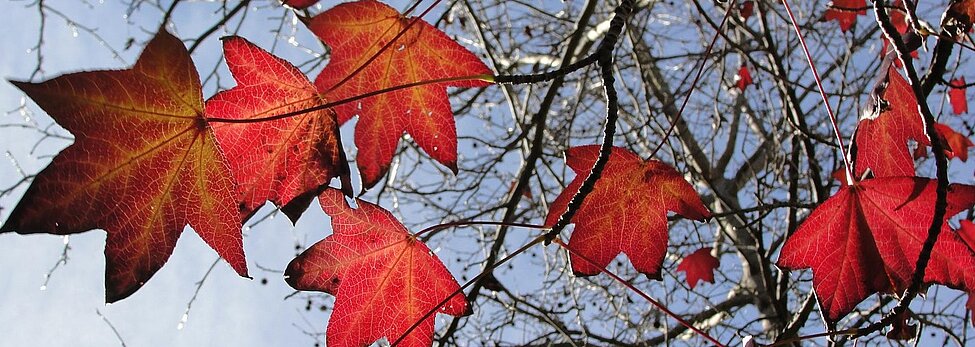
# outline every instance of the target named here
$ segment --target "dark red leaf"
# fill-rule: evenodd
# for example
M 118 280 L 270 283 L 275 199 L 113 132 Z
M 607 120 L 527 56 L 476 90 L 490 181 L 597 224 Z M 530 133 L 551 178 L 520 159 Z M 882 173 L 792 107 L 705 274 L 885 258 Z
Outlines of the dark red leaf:
M 4 232 L 70 234 L 96 229 L 106 229 L 106 301 L 112 302 L 126 298 L 140 288 L 168 260 L 184 228 L 187 224 L 242 276 L 248 276 L 242 247 L 241 222 L 235 203 L 235 182 L 205 116 L 200 81 L 195 67 L 182 41 L 162 29 L 149 43 L 133 67 L 129 69 L 71 73 L 40 83 L 14 82 L 59 124 L 75 136 L 75 142 L 56 156 L 48 167 L 39 173 L 0 231 Z
M 678 266 L 677 270 L 682 271 L 686 273 L 686 280 L 692 290 L 698 282 L 702 280 L 710 283 L 714 283 L 714 270 L 718 268 L 720 264 L 719 260 L 711 255 L 712 247 L 706 247 L 697 250 L 684 258 Z

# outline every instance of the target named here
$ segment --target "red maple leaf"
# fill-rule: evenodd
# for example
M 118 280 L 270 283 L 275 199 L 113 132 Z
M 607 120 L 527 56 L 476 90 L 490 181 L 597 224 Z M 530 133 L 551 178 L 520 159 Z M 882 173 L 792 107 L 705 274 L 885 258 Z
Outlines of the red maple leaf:
M 935 128 L 939 136 L 946 145 L 945 150 L 946 155 L 949 159 L 957 157 L 962 161 L 967 161 L 969 148 L 975 146 L 971 140 L 963 135 L 955 131 L 949 126 L 939 123 L 935 123 Z
M 748 0 L 742 3 L 738 8 L 740 16 L 743 22 L 748 19 L 753 14 L 754 10 L 754 1 Z
M 860 301 L 874 293 L 898 293 L 909 284 L 930 225 L 935 199 L 936 181 L 915 177 L 888 177 L 864 180 L 854 185 L 845 186 L 813 211 L 783 246 L 778 263 L 782 267 L 790 269 L 813 268 L 813 284 L 821 307 L 828 320 L 835 321 L 849 313 Z M 975 254 L 945 223 L 926 267 L 924 281 L 959 288 L 975 289 Z M 949 187 L 947 216 L 952 216 L 975 204 L 975 186 L 953 184 Z
M 963 76 L 950 81 L 950 84 L 948 92 L 948 98 L 954 114 L 959 115 L 968 112 L 968 106 L 966 94 L 966 88 L 963 87 L 967 84 Z
M 946 13 L 948 18 L 949 17 L 955 18 L 970 26 L 975 22 L 975 0 L 958 0 L 952 2 Z
M 112 302 L 125 298 L 142 286 L 169 258 L 186 223 L 243 277 L 247 275 L 241 236 L 241 220 L 234 202 L 235 183 L 203 113 L 203 101 L 199 77 L 187 50 L 179 39 L 162 29 L 148 44 L 135 65 L 128 70 L 82 72 L 63 75 L 41 83 L 14 82 L 59 124 L 75 136 L 75 142 L 57 155 L 49 166 L 39 173 L 0 232 L 70 234 L 95 229 L 106 229 L 106 301 Z
M 750 86 L 753 82 L 753 81 L 747 66 L 743 64 L 740 68 L 736 76 L 735 75 L 736 84 L 737 88 L 744 92 L 749 84 Z
M 313 5 L 317 3 L 320 0 L 282 0 L 283 4 L 291 7 L 297 9 L 304 9 Z
M 834 0 L 829 6 L 824 15 L 824 21 L 835 20 L 840 24 L 841 31 L 845 32 L 852 28 L 855 24 L 857 16 L 862 15 L 866 15 L 866 0 Z
M 718 268 L 720 264 L 719 260 L 711 255 L 712 247 L 706 247 L 697 250 L 684 258 L 678 266 L 677 270 L 686 272 L 686 280 L 692 290 L 698 282 L 702 280 L 710 283 L 714 283 L 714 270 Z
M 620 253 L 625 253 L 637 271 L 658 279 L 668 243 L 667 210 L 691 219 L 704 220 L 710 216 L 710 212 L 703 204 L 693 188 L 680 173 L 665 163 L 651 159 L 645 161 L 626 149 L 614 147 L 601 177 L 571 221 L 576 225 L 569 241 L 569 247 L 582 256 L 570 255 L 572 269 L 578 275 L 587 276 L 597 274 Z M 577 175 L 552 204 L 545 225 L 554 225 L 586 178 L 598 156 L 599 145 L 574 147 L 566 151 L 567 164 Z M 596 265 L 588 263 L 584 258 L 592 260 Z
M 452 40 L 442 32 L 424 21 L 410 17 L 405 17 L 389 6 L 372 0 L 364 0 L 339 5 L 306 21 L 307 27 L 332 49 L 331 60 L 314 82 L 316 86 L 332 98 L 340 100 L 382 89 L 417 82 L 492 73 L 474 54 Z M 475 87 L 489 85 L 484 81 L 466 80 L 429 84 L 374 96 L 335 107 L 341 124 L 358 114 L 359 118 L 355 131 L 355 143 L 358 149 L 356 162 L 363 180 L 363 186 L 368 188 L 376 184 L 387 171 L 399 141 L 405 131 L 409 133 L 415 143 L 433 158 L 456 172 L 457 144 L 455 125 L 445 86 Z M 372 57 L 404 30 L 403 34 L 387 49 L 370 61 Z
M 939 138 L 943 145 L 945 155 L 949 160 L 957 157 L 962 161 L 967 161 L 969 148 L 975 146 L 970 139 L 953 130 L 951 127 L 941 123 L 935 123 L 935 128 Z M 914 156 L 915 159 L 926 157 L 928 152 L 926 146 L 920 146 L 915 149 Z
M 906 15 L 906 11 L 901 0 L 897 0 L 888 7 L 889 18 L 897 33 L 903 35 L 909 30 L 909 23 Z M 892 50 L 890 41 L 886 37 L 882 35 L 882 48 L 880 52 L 881 58 L 883 58 L 888 54 L 892 54 Z M 902 64 L 899 59 L 894 58 L 893 63 L 894 67 L 898 68 L 902 68 Z M 915 59 L 919 59 L 919 54 L 915 48 L 909 53 Z
M 242 213 L 246 216 L 269 200 L 280 206 L 288 205 L 297 197 L 309 194 L 313 196 L 334 177 L 348 173 L 341 145 L 336 117 L 332 110 L 326 109 L 275 120 L 246 123 L 218 123 L 214 125 L 214 131 L 238 182 Z M 239 85 L 215 95 L 205 103 L 208 117 L 243 120 L 284 114 L 322 105 L 326 102 L 303 74 L 294 66 L 239 37 L 227 37 L 223 42 L 227 65 Z M 306 205 L 310 199 L 301 199 Z
M 863 172 L 869 168 L 876 177 L 915 176 L 915 169 L 913 155 L 908 147 L 908 140 L 914 140 L 919 147 L 930 145 L 918 112 L 918 105 L 910 86 L 904 78 L 893 68 L 889 68 L 887 72 L 886 85 L 879 100 L 874 101 L 874 110 L 866 112 L 859 122 L 854 137 L 855 149 L 854 156 L 855 177 L 862 177 Z
M 290 263 L 285 274 L 287 282 L 296 289 L 323 291 L 336 296 L 336 303 L 326 330 L 326 338 L 330 346 L 366 346 L 383 337 L 394 342 L 411 326 L 431 310 L 457 316 L 467 314 L 468 308 L 465 297 L 459 291 L 459 286 L 438 257 L 413 235 L 389 212 L 376 205 L 356 199 L 356 210 L 348 206 L 342 193 L 333 189 L 327 189 L 319 197 L 323 209 L 331 217 L 333 233 L 304 252 Z M 434 316 L 430 315 L 401 342 L 403 346 L 431 346 L 434 329 Z M 441 306 L 436 305 L 449 296 L 450 300 Z

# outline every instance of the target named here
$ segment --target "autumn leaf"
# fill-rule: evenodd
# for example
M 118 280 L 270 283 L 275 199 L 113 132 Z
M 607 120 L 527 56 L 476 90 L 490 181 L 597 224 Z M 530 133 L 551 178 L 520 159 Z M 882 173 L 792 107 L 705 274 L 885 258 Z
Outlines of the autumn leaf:
M 428 23 L 418 19 L 411 27 L 414 17 L 405 17 L 389 6 L 372 0 L 364 0 L 339 5 L 304 22 L 332 50 L 331 60 L 314 82 L 318 89 L 337 101 L 382 89 L 416 82 L 491 73 L 489 69 L 470 52 Z M 355 143 L 358 149 L 356 162 L 366 188 L 375 185 L 387 171 L 403 132 L 409 133 L 415 143 L 433 158 L 456 172 L 457 148 L 456 129 L 450 104 L 445 90 L 447 86 L 473 87 L 488 85 L 484 81 L 465 80 L 446 83 L 434 83 L 386 93 L 335 107 L 341 124 L 356 116 L 360 117 L 355 129 Z M 407 31 L 373 60 L 369 60 L 403 30 Z
M 241 237 L 241 220 L 234 202 L 235 183 L 203 113 L 203 102 L 199 77 L 188 53 L 181 41 L 162 29 L 148 44 L 135 65 L 128 70 L 69 73 L 42 83 L 14 82 L 59 124 L 75 136 L 75 142 L 57 155 L 49 166 L 39 173 L 0 232 L 70 234 L 95 229 L 106 229 L 106 301 L 113 302 L 125 298 L 141 287 L 169 258 L 183 229 L 187 224 L 243 277 L 247 275 Z
M 308 195 L 313 196 L 334 177 L 349 174 L 342 149 L 336 116 L 330 108 L 275 120 L 243 123 L 220 122 L 214 125 L 214 131 L 238 182 L 240 207 L 245 216 L 262 206 L 267 199 L 279 206 L 286 206 L 299 196 Z M 223 42 L 227 65 L 239 85 L 215 95 L 205 103 L 208 117 L 235 120 L 244 120 L 290 113 L 322 105 L 326 103 L 308 79 L 294 66 L 239 37 L 227 37 Z M 309 199 L 298 199 L 306 205 Z
M 859 122 L 853 138 L 855 149 L 852 154 L 854 158 L 855 176 L 862 177 L 863 172 L 869 168 L 875 177 L 915 176 L 914 158 L 908 147 L 908 140 L 914 140 L 919 147 L 930 145 L 918 112 L 918 105 L 910 86 L 904 78 L 893 68 L 888 68 L 885 87 L 881 86 L 882 92 L 879 100 L 874 100 L 874 109 L 864 113 Z
M 866 0 L 833 0 L 824 15 L 824 21 L 836 20 L 839 24 L 841 31 L 845 32 L 851 29 L 855 24 L 858 15 L 866 15 Z
M 699 281 L 705 281 L 710 283 L 714 283 L 714 270 L 718 268 L 720 264 L 719 260 L 711 255 L 712 247 L 706 247 L 697 250 L 684 258 L 678 266 L 677 270 L 682 271 L 686 273 L 686 280 L 692 290 Z
M 975 146 L 970 139 L 958 133 L 948 126 L 941 123 L 935 123 L 935 129 L 939 138 L 943 145 L 945 155 L 949 160 L 957 157 L 962 161 L 967 161 L 969 148 Z M 926 157 L 928 152 L 926 146 L 919 146 L 915 149 L 914 158 L 916 159 Z
M 959 236 L 971 249 L 975 250 L 975 223 L 969 220 L 961 220 L 959 229 L 956 230 L 956 232 Z
M 949 82 L 948 98 L 951 105 L 953 113 L 957 115 L 963 114 L 968 112 L 968 106 L 965 87 L 966 83 L 964 77 L 959 77 Z
M 348 206 L 342 193 L 333 189 L 327 189 L 319 197 L 323 209 L 331 217 L 333 233 L 304 252 L 290 263 L 285 274 L 287 282 L 296 289 L 321 291 L 336 295 L 335 307 L 325 332 L 329 347 L 366 346 L 383 337 L 390 341 L 396 340 L 412 325 L 432 310 L 456 316 L 467 314 L 469 309 L 457 283 L 437 256 L 412 234 L 389 212 L 376 205 L 357 199 L 355 209 Z M 434 315 L 429 315 L 402 342 L 401 346 L 431 346 L 434 329 Z M 442 306 L 436 306 L 447 297 L 451 298 Z
M 296 9 L 304 9 L 313 5 L 317 3 L 320 0 L 282 0 L 283 4 Z
M 947 17 L 955 18 L 966 24 L 969 28 L 975 21 L 975 0 L 956 0 L 952 1 L 947 12 Z
M 967 161 L 969 149 L 975 145 L 970 139 L 958 133 L 948 126 L 941 123 L 935 123 L 935 128 L 939 136 L 946 145 L 945 148 L 946 156 L 950 159 L 957 157 L 962 161 Z
M 580 255 L 570 254 L 571 267 L 577 275 L 588 276 L 597 274 L 619 254 L 625 253 L 637 271 L 645 274 L 649 277 L 659 279 L 661 267 L 668 243 L 667 211 L 671 211 L 688 218 L 701 221 L 711 216 L 693 188 L 680 173 L 665 163 L 651 159 L 645 161 L 626 149 L 614 147 L 602 175 L 571 221 L 575 226 L 568 245 Z M 567 164 L 577 175 L 552 204 L 545 225 L 554 225 L 584 181 L 598 156 L 599 145 L 574 147 L 566 151 Z M 591 259 L 596 264 L 591 264 L 583 258 Z
M 894 27 L 897 33 L 903 35 L 909 30 L 909 23 L 906 14 L 905 8 L 901 0 L 896 0 L 887 8 L 890 22 Z M 889 39 L 882 35 L 882 48 L 880 52 L 881 59 L 892 53 L 891 43 Z M 919 59 L 919 54 L 916 47 L 921 47 L 919 43 L 910 53 L 911 57 L 915 59 Z M 902 64 L 900 60 L 895 58 L 893 62 L 894 67 L 898 68 L 902 68 Z
M 741 20 L 744 21 L 751 17 L 753 13 L 754 9 L 754 1 L 750 0 L 747 0 L 740 4 L 738 9 Z
M 743 64 L 738 71 L 735 77 L 736 87 L 743 92 L 746 90 L 747 86 L 753 83 L 750 73 L 746 65 Z
M 838 192 L 814 210 L 786 242 L 782 249 L 778 263 L 782 268 L 793 269 L 811 268 L 813 272 L 813 285 L 824 315 L 833 322 L 849 313 L 862 300 L 875 293 L 898 293 L 908 286 L 929 228 L 936 196 L 936 181 L 917 177 L 888 177 L 864 180 L 854 185 L 842 186 Z M 924 282 L 947 285 L 954 288 L 975 289 L 975 253 L 965 245 L 961 238 L 944 224 L 925 272 Z M 952 184 L 949 188 L 947 218 L 971 207 L 975 202 L 975 186 Z

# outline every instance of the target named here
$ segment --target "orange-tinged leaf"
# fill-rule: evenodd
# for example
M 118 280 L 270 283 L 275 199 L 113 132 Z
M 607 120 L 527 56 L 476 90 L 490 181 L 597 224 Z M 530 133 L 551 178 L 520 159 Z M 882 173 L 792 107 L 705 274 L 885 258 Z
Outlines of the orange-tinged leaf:
M 239 184 L 239 200 L 242 213 L 246 216 L 269 200 L 279 206 L 285 206 L 298 197 L 307 194 L 315 195 L 330 179 L 348 173 L 341 145 L 336 117 L 332 110 L 326 109 L 280 119 L 250 123 L 216 123 L 213 127 L 221 147 Z M 233 119 L 251 119 L 284 114 L 322 105 L 326 102 L 306 77 L 294 66 L 239 37 L 227 37 L 223 43 L 227 63 L 238 85 L 231 89 L 220 92 L 206 102 L 207 117 Z
M 180 40 L 162 29 L 148 44 L 135 65 L 129 70 L 83 72 L 63 75 L 42 83 L 14 82 L 59 124 L 75 136 L 75 142 L 57 155 L 49 166 L 40 172 L 0 232 L 71 234 L 98 228 L 106 230 L 106 300 L 112 302 L 128 297 L 145 283 L 169 258 L 186 223 L 243 277 L 247 274 L 241 238 L 241 220 L 234 202 L 235 183 L 208 124 L 203 116 L 203 102 L 199 77 L 187 51 Z
M 397 340 L 411 326 L 431 310 L 457 316 L 469 313 L 465 297 L 459 291 L 459 285 L 436 255 L 431 252 L 424 243 L 411 234 L 392 214 L 378 206 L 356 199 L 356 209 L 349 207 L 341 192 L 328 188 L 319 197 L 322 207 L 332 220 L 333 234 L 309 248 L 290 263 L 285 274 L 287 282 L 296 289 L 323 291 L 336 296 L 335 306 L 326 330 L 326 337 L 330 347 L 367 346 L 384 336 L 390 342 Z M 434 316 L 430 315 L 402 341 L 401 346 L 431 346 L 434 330 Z M 451 298 L 442 306 L 436 306 L 447 297 Z
M 955 0 L 957 1 L 952 1 L 947 12 L 948 16 L 955 18 L 970 26 L 975 22 L 975 0 Z
M 889 68 L 887 72 L 886 85 L 879 100 L 875 102 L 877 110 L 868 111 L 861 117 L 854 136 L 854 142 L 856 149 L 852 154 L 854 158 L 855 176 L 862 177 L 863 172 L 869 168 L 876 177 L 915 176 L 915 168 L 913 156 L 908 147 L 908 141 L 913 140 L 920 146 L 929 146 L 930 142 L 925 134 L 923 125 L 919 115 L 917 102 L 909 84 L 895 69 Z
M 948 92 L 948 98 L 952 108 L 953 113 L 957 115 L 963 114 L 968 112 L 968 106 L 965 87 L 966 83 L 964 76 L 951 80 Z
M 859 302 L 875 293 L 897 293 L 906 288 L 909 283 L 930 225 L 935 201 L 937 183 L 933 180 L 915 177 L 888 177 L 864 180 L 854 185 L 842 186 L 838 192 L 814 210 L 782 247 L 778 265 L 790 269 L 812 268 L 813 274 L 813 285 L 824 315 L 831 321 L 836 321 L 854 309 Z M 960 289 L 975 289 L 975 254 L 956 233 L 950 231 L 945 223 L 932 252 L 923 282 L 931 284 L 941 284 Z M 954 184 L 949 187 L 947 216 L 952 216 L 975 205 L 975 186 Z
M 364 0 L 339 5 L 306 21 L 307 26 L 332 50 L 331 60 L 315 81 L 315 85 L 333 99 L 340 100 L 382 89 L 416 82 L 491 73 L 489 69 L 474 55 L 431 25 L 418 19 L 410 27 L 413 17 L 405 17 L 389 6 L 372 0 Z M 374 186 L 387 171 L 403 132 L 409 133 L 416 144 L 437 161 L 456 171 L 457 149 L 456 129 L 450 104 L 445 90 L 447 86 L 485 86 L 486 82 L 469 80 L 446 83 L 429 84 L 370 97 L 336 107 L 340 123 L 344 122 L 357 115 L 359 119 L 355 131 L 355 143 L 358 149 L 357 161 L 364 187 Z M 405 29 L 405 33 L 374 59 L 370 59 Z M 365 68 L 357 72 L 365 64 Z
M 686 280 L 692 290 L 699 281 L 705 281 L 710 283 L 714 283 L 714 270 L 718 268 L 720 264 L 719 260 L 711 255 L 712 247 L 706 247 L 697 250 L 684 258 L 678 266 L 677 270 L 682 271 L 686 273 Z
M 955 131 L 950 127 L 941 123 L 936 123 L 935 128 L 943 142 L 946 144 L 945 149 L 946 156 L 950 159 L 956 157 L 963 161 L 967 161 L 969 148 L 975 146 L 971 140 L 963 135 Z
M 570 255 L 572 270 L 578 275 L 586 276 L 598 274 L 600 267 L 606 267 L 619 253 L 625 253 L 636 270 L 652 278 L 660 279 L 660 270 L 668 243 L 667 210 L 691 219 L 704 220 L 710 216 L 710 212 L 702 203 L 699 196 L 681 174 L 665 163 L 651 159 L 645 161 L 626 149 L 614 147 L 602 175 L 571 221 L 576 226 L 569 240 L 569 246 L 582 256 Z M 588 145 L 569 149 L 566 153 L 567 164 L 577 175 L 552 204 L 545 225 L 554 225 L 584 181 L 598 157 L 599 145 Z M 585 261 L 582 257 L 592 260 L 595 265 Z
M 845 32 L 852 28 L 855 24 L 858 15 L 866 15 L 866 0 L 834 0 L 824 14 L 824 21 L 837 20 L 842 31 Z

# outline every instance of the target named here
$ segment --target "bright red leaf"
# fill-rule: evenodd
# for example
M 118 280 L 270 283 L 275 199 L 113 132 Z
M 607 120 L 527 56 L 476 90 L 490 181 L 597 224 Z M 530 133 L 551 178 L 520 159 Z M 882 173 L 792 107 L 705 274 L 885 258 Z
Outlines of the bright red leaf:
M 951 80 L 948 92 L 948 98 L 951 105 L 953 113 L 957 115 L 963 114 L 968 112 L 968 106 L 966 94 L 966 88 L 963 87 L 967 84 L 966 83 L 964 76 Z
M 398 339 L 408 328 L 432 310 L 456 316 L 468 313 L 468 308 L 464 294 L 457 292 L 460 287 L 439 259 L 389 212 L 376 205 L 357 199 L 355 210 L 348 205 L 342 192 L 328 188 L 319 197 L 323 209 L 331 217 L 333 233 L 304 252 L 290 263 L 285 274 L 287 282 L 296 289 L 324 291 L 337 297 L 325 334 L 330 347 L 366 346 L 383 337 L 391 342 Z M 434 330 L 434 315 L 430 315 L 402 341 L 401 346 L 431 346 Z M 441 307 L 436 306 L 449 295 L 449 300 Z
M 106 229 L 106 301 L 112 302 L 125 298 L 142 286 L 169 258 L 183 229 L 187 224 L 243 277 L 247 275 L 241 236 L 241 220 L 234 202 L 235 183 L 203 113 L 202 91 L 198 75 L 183 42 L 162 29 L 147 45 L 141 56 L 131 69 L 72 73 L 39 83 L 14 82 L 59 124 L 75 136 L 75 142 L 57 155 L 49 166 L 39 173 L 0 232 L 70 234 L 95 229 Z
M 855 177 L 861 177 L 866 168 L 870 168 L 875 177 L 915 176 L 915 169 L 913 155 L 908 147 L 908 141 L 913 140 L 920 146 L 931 145 L 927 138 L 919 115 L 917 102 L 907 81 L 894 68 L 888 68 L 887 82 L 879 101 L 875 101 L 879 114 L 875 111 L 867 111 L 861 119 L 857 127 L 854 138 L 856 149 L 854 156 Z
M 824 21 L 837 20 L 842 31 L 845 32 L 852 28 L 855 24 L 858 15 L 866 15 L 866 0 L 834 0 L 824 14 Z
M 491 74 L 490 70 L 473 54 L 427 23 L 419 19 L 407 29 L 414 17 L 405 17 L 389 6 L 372 0 L 365 0 L 339 5 L 306 21 L 307 26 L 332 50 L 331 60 L 314 82 L 317 87 L 336 101 L 382 89 L 417 82 L 456 77 Z M 375 185 L 387 171 L 399 141 L 405 131 L 409 133 L 414 141 L 434 159 L 456 172 L 457 147 L 456 130 L 450 103 L 445 90 L 447 86 L 475 87 L 488 85 L 484 81 L 467 80 L 430 84 L 378 95 L 335 107 L 341 124 L 357 115 L 359 119 L 355 131 L 355 143 L 358 149 L 357 162 L 365 188 Z M 369 60 L 403 30 L 407 31 L 373 60 Z M 365 63 L 365 68 L 355 73 Z
M 239 184 L 239 199 L 243 214 L 247 215 L 269 200 L 280 206 L 288 205 L 297 197 L 307 194 L 315 194 L 334 177 L 348 173 L 340 141 L 337 121 L 333 110 L 327 109 L 276 120 L 247 123 L 218 123 L 214 125 L 215 133 Z M 322 105 L 326 102 L 303 74 L 291 64 L 270 54 L 240 37 L 228 37 L 223 42 L 227 65 L 239 85 L 231 89 L 220 92 L 207 101 L 206 110 L 208 117 L 244 120 L 283 114 Z
M 956 232 L 965 243 L 971 248 L 975 251 L 975 225 L 972 221 L 966 220 L 960 220 L 960 228 Z
M 753 82 L 753 81 L 747 66 L 743 64 L 738 71 L 737 75 L 735 76 L 736 84 L 737 88 L 744 92 L 749 84 L 750 86 Z
M 693 188 L 680 173 L 665 163 L 651 159 L 645 161 L 626 149 L 614 147 L 601 177 L 571 221 L 576 224 L 568 245 L 582 256 L 570 255 L 572 269 L 578 275 L 587 276 L 597 274 L 620 253 L 625 253 L 637 271 L 658 279 L 668 243 L 667 210 L 688 218 L 701 221 L 711 216 Z M 577 175 L 552 204 L 545 225 L 554 225 L 580 187 L 597 159 L 599 151 L 598 144 L 571 148 L 566 152 L 567 164 Z M 592 260 L 595 265 L 585 261 L 583 257 Z
M 699 281 L 705 281 L 710 283 L 714 283 L 714 270 L 718 268 L 720 264 L 719 260 L 711 255 L 712 247 L 704 247 L 686 256 L 678 266 L 677 270 L 682 271 L 686 273 L 686 280 L 692 290 Z
M 783 246 L 778 263 L 782 267 L 792 269 L 813 268 L 813 284 L 822 310 L 829 320 L 835 321 L 849 313 L 863 299 L 875 293 L 898 293 L 908 285 L 930 225 L 936 193 L 936 182 L 930 179 L 913 177 L 889 177 L 864 180 L 855 185 L 845 186 L 813 211 Z M 944 224 L 925 273 L 924 283 L 935 283 L 957 288 L 975 289 L 975 253 L 965 245 L 961 238 Z M 952 216 L 975 204 L 975 186 L 954 184 L 949 187 L 947 216 Z

